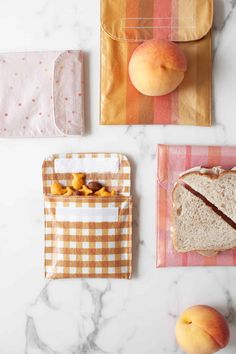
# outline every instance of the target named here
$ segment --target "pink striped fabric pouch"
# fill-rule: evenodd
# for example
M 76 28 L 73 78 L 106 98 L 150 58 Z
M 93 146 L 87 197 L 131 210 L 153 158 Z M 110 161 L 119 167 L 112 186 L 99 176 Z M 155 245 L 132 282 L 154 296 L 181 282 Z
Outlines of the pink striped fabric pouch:
M 81 51 L 55 51 L 53 52 L 37 52 L 0 54 L 0 137 L 54 137 L 59 136 L 82 135 L 84 131 L 83 90 L 83 56 Z
M 204 146 L 200 147 L 196 146 L 180 146 L 158 145 L 157 156 L 157 214 L 158 218 L 157 229 L 157 267 L 197 266 L 236 266 L 236 250 L 221 252 L 217 255 L 212 257 L 205 257 L 195 252 L 183 253 L 178 253 L 173 249 L 170 232 L 171 225 L 172 191 L 175 183 L 181 173 L 190 168 L 198 166 L 209 167 L 218 166 L 222 166 L 222 168 L 229 169 L 236 166 L 236 147 L 222 147 L 212 146 L 214 147 Z

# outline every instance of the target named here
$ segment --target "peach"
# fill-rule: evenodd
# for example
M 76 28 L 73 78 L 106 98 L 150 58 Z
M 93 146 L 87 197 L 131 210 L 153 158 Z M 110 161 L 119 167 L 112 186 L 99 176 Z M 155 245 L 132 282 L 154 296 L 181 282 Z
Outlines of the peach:
M 229 338 L 229 328 L 227 323 L 222 315 L 218 311 L 211 307 L 203 305 L 199 305 L 191 307 L 184 311 L 178 320 L 176 326 L 176 338 L 178 343 L 182 350 L 189 354 L 210 354 L 214 353 L 223 348 L 228 344 Z
M 136 89 L 143 94 L 149 96 L 160 96 L 165 95 L 175 90 L 183 80 L 187 69 L 187 63 L 185 55 L 178 45 L 172 42 L 165 40 L 156 40 L 152 39 L 145 42 L 138 47 L 136 49 L 133 54 L 129 63 L 129 73 L 131 81 Z

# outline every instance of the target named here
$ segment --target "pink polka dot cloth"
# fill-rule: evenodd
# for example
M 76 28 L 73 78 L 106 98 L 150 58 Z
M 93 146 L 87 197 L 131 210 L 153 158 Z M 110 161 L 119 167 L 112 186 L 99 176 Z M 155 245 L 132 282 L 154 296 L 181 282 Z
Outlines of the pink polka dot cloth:
M 49 137 L 82 135 L 84 132 L 84 113 L 83 66 L 83 56 L 82 51 L 71 51 L 37 52 L 0 54 L 0 137 Z

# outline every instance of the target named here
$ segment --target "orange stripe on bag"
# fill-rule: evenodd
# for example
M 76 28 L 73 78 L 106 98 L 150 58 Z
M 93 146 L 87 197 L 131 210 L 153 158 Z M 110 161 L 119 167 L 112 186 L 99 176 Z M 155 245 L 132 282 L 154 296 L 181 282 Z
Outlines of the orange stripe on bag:
M 139 44 L 135 43 L 127 43 L 127 74 L 126 78 L 127 82 L 126 95 L 126 115 L 127 113 L 126 120 L 127 124 L 139 124 L 139 101 L 140 94 L 133 85 L 129 77 L 128 68 L 131 57 L 134 51 Z M 139 9 L 137 0 L 129 0 L 126 7 L 126 18 L 135 18 L 131 21 L 133 26 L 138 26 Z M 133 29 L 126 28 L 126 35 L 129 39 L 129 32 Z
M 166 0 L 164 1 L 154 1 L 154 14 L 153 25 L 154 29 L 153 30 L 154 38 L 165 38 L 167 39 L 171 37 L 171 33 L 172 21 L 171 19 L 172 15 L 172 0 Z M 171 123 L 172 109 L 172 97 L 170 94 L 163 96 L 154 98 L 154 123 L 158 124 L 159 123 L 167 124 Z M 161 24 L 160 22 L 161 19 Z

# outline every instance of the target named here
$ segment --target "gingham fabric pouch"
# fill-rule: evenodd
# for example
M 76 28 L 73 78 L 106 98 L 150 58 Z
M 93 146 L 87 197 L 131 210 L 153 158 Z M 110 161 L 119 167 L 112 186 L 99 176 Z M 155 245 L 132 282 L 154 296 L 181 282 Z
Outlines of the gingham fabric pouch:
M 56 51 L 54 52 L 36 52 L 0 54 L 0 137 L 51 137 L 77 135 L 82 135 L 84 130 L 83 93 L 83 56 L 81 51 Z
M 211 125 L 211 74 L 212 70 L 211 37 L 211 30 L 213 18 L 213 0 L 102 0 L 101 19 L 101 116 L 100 120 L 101 124 L 175 124 L 207 126 Z M 166 39 L 177 43 L 185 53 L 188 64 L 188 70 L 182 83 L 177 90 L 168 95 L 160 97 L 152 97 L 146 96 L 137 91 L 129 79 L 128 67 L 130 59 L 135 49 L 143 42 L 152 38 L 159 39 Z
M 126 157 L 119 154 L 62 154 L 51 156 L 44 161 L 43 168 L 43 178 L 45 202 L 45 276 L 50 279 L 63 278 L 122 278 L 127 279 L 131 278 L 132 268 L 132 203 L 130 193 L 130 166 Z M 117 191 L 117 195 L 109 197 L 85 196 L 73 196 L 67 197 L 50 195 L 50 187 L 54 180 L 68 186 L 71 182 L 71 173 L 81 172 L 86 174 L 86 181 L 96 180 L 108 188 Z
M 178 253 L 174 250 L 171 238 L 171 224 L 172 202 L 172 193 L 175 183 L 178 179 L 179 175 L 190 168 L 199 166 L 211 168 L 215 166 L 222 166 L 222 168 L 229 169 L 236 166 L 236 147 L 202 146 L 181 146 L 159 145 L 157 153 L 157 232 L 157 267 L 197 266 L 236 266 L 236 250 L 230 250 L 225 252 L 221 252 L 217 255 L 212 257 L 206 257 L 202 256 L 196 252 Z

